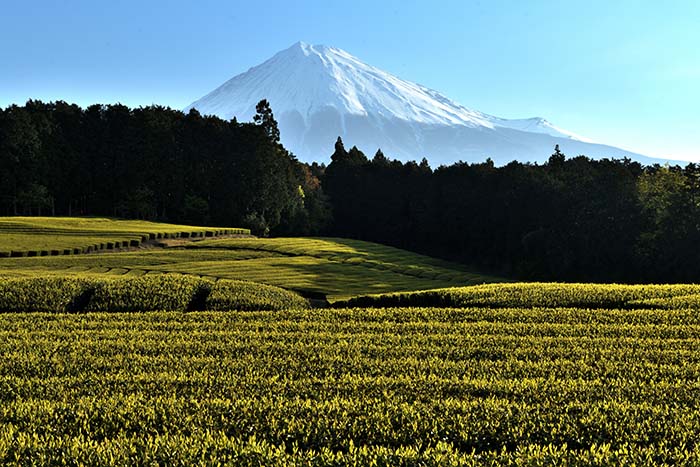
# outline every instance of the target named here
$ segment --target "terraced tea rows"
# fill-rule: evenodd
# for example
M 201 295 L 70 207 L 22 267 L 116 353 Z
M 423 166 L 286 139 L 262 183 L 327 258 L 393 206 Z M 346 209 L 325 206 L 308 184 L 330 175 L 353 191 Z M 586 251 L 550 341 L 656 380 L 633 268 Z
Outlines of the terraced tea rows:
M 248 465 L 606 465 L 697 464 L 700 460 L 700 315 L 690 310 L 629 310 L 558 308 L 412 308 L 408 309 L 354 309 L 233 313 L 229 312 L 112 314 L 1 314 L 0 323 L 0 464 L 40 464 L 63 458 L 79 465 L 204 465 L 217 462 Z
M 30 217 L 0 217 L 0 257 L 52 256 L 88 253 L 95 251 L 134 247 L 139 247 L 143 242 L 164 238 L 201 238 L 232 234 L 249 235 L 249 229 L 225 228 L 208 228 L 128 220 L 116 220 L 104 218 L 52 218 Z

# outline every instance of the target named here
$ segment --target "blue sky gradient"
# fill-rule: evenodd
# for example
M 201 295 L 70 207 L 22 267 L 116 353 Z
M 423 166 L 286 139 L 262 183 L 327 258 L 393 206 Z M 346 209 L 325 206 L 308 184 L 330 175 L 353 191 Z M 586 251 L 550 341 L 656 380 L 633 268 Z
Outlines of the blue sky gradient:
M 700 161 L 700 2 L 689 0 L 659 2 L 622 0 L 610 1 L 410 1 L 276 1 L 171 0 L 165 1 L 4 0 L 0 12 L 0 106 L 24 103 L 27 99 L 60 100 L 82 104 L 121 102 L 131 106 L 159 104 L 181 109 L 227 80 L 299 40 L 342 48 L 368 63 L 404 78 L 438 90 L 465 106 L 505 118 L 545 117 L 556 125 L 595 140 L 648 155 Z

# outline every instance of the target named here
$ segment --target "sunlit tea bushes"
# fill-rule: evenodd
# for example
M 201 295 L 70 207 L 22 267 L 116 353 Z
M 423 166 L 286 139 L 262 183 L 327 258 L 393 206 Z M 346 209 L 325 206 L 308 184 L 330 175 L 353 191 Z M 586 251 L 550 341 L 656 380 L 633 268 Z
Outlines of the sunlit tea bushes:
M 174 464 L 200 465 L 224 460 L 241 465 L 372 465 L 544 465 L 693 464 L 700 460 L 698 382 L 700 375 L 700 316 L 693 310 L 542 308 L 476 308 L 337 309 L 254 312 L 183 312 L 56 314 L 0 314 L 0 464 L 48 465 L 63 457 L 93 465 Z
M 221 280 L 213 284 L 204 304 L 204 309 L 211 310 L 269 310 L 290 309 L 294 308 L 301 309 L 308 307 L 308 301 L 297 294 L 277 287 L 256 283 L 243 281 Z
M 186 311 L 199 295 L 207 293 L 211 286 L 211 282 L 200 278 L 184 276 L 160 275 L 110 280 L 103 280 L 97 283 L 86 309 L 92 311 L 130 312 L 159 310 L 180 311 Z
M 494 284 L 439 289 L 435 286 L 476 283 L 488 279 L 447 263 L 375 244 L 337 239 L 273 239 L 235 238 L 198 242 L 189 249 L 164 249 L 90 255 L 0 259 L 0 461 L 0 465 L 320 465 L 468 465 L 697 465 L 700 461 L 700 351 L 700 316 L 697 305 L 700 285 L 644 286 L 585 284 Z M 343 308 L 310 309 L 307 301 L 293 292 L 256 281 L 343 298 L 366 293 L 427 288 L 431 290 L 368 296 L 339 303 Z M 347 307 L 353 305 L 408 305 L 404 308 Z

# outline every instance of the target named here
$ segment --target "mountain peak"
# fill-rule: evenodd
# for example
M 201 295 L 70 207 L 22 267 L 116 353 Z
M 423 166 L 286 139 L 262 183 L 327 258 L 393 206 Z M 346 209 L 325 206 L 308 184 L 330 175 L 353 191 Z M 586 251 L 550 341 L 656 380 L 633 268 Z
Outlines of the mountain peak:
M 279 53 L 300 53 L 307 54 L 309 49 L 313 48 L 314 46 L 304 41 L 298 41 L 293 44 L 288 48 Z
M 313 45 L 304 41 L 297 41 L 288 48 L 278 53 L 284 55 L 288 54 L 293 55 L 298 55 L 300 54 L 305 56 L 316 55 L 325 55 L 332 52 L 334 50 L 340 50 L 320 44 Z
M 334 108 L 342 115 L 374 116 L 384 118 L 396 118 L 404 121 L 440 125 L 460 125 L 492 127 L 487 115 L 476 112 L 459 105 L 437 92 L 399 78 L 365 63 L 342 49 L 321 45 L 312 45 L 300 41 L 247 72 L 235 77 L 192 105 L 202 111 L 211 112 L 228 119 L 235 116 L 242 120 L 252 117 L 257 100 L 267 98 L 276 113 L 287 112 L 298 112 L 304 121 L 324 107 Z

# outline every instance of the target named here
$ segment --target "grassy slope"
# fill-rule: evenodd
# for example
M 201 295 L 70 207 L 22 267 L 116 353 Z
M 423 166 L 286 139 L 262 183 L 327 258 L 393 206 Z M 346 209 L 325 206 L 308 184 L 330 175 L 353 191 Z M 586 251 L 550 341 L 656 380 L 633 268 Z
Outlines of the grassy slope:
M 281 238 L 269 239 L 246 238 L 204 240 L 187 246 L 199 250 L 224 249 L 231 251 L 250 250 L 276 254 L 281 256 L 249 261 L 250 267 L 243 269 L 230 268 L 226 271 L 210 268 L 201 270 L 209 274 L 221 274 L 228 278 L 242 278 L 238 274 L 245 273 L 249 279 L 279 286 L 328 294 L 330 301 L 339 300 L 366 293 L 377 293 L 393 291 L 410 291 L 430 288 L 432 283 L 439 287 L 477 284 L 500 281 L 499 279 L 475 273 L 461 265 L 374 243 L 340 238 Z M 191 265 L 195 270 L 201 265 Z
M 134 251 L 83 255 L 22 258 L 0 258 L 0 276 L 19 277 L 42 275 L 138 275 L 158 273 L 182 273 L 217 279 L 247 280 L 304 292 L 326 295 L 332 301 L 365 294 L 416 290 L 491 282 L 497 279 L 472 273 L 463 266 L 373 243 L 345 239 L 317 238 L 291 238 L 269 239 L 245 238 L 202 239 L 188 244 L 187 248 L 149 249 Z M 27 243 L 40 237 L 56 245 L 73 240 L 75 230 L 87 231 L 88 227 L 106 237 L 121 232 L 140 230 L 146 232 L 179 233 L 183 226 L 132 221 L 113 221 L 105 219 L 75 219 L 57 218 L 53 224 L 44 219 L 28 219 L 22 228 L 29 233 Z M 0 251 L 8 250 L 8 243 L 15 240 L 8 231 L 3 232 L 0 225 Z M 188 230 L 204 232 L 204 228 L 189 227 Z

